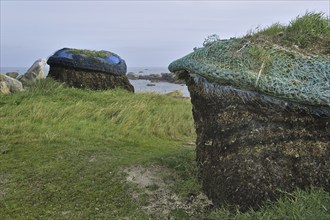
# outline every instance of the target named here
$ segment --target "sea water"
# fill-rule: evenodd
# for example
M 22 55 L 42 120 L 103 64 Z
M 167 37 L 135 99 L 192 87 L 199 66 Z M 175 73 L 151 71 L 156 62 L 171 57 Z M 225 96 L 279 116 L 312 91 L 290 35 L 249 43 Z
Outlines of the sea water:
M 148 80 L 130 80 L 130 82 L 134 87 L 136 93 L 147 92 L 152 92 L 164 94 L 172 92 L 177 90 L 181 91 L 184 97 L 189 97 L 190 95 L 186 85 L 184 84 L 176 84 L 164 82 L 151 82 Z M 167 73 L 170 71 L 165 67 L 128 67 L 127 72 L 128 73 L 132 72 L 138 75 L 145 75 L 156 74 Z M 28 67 L 0 67 L 0 73 L 15 72 L 20 73 L 18 74 L 23 75 L 30 68 Z M 48 75 L 49 69 L 49 65 L 45 65 L 45 67 L 44 71 L 45 75 Z
M 183 97 L 190 97 L 190 95 L 186 85 L 184 84 L 176 84 L 165 82 L 151 82 L 148 80 L 130 80 L 131 84 L 134 86 L 135 92 L 139 93 L 140 92 L 154 92 L 164 94 L 172 92 L 177 90 L 182 92 Z M 131 73 L 130 72 L 134 73 L 138 75 L 147 75 L 154 74 L 169 73 L 169 70 L 165 67 L 128 67 L 127 73 Z

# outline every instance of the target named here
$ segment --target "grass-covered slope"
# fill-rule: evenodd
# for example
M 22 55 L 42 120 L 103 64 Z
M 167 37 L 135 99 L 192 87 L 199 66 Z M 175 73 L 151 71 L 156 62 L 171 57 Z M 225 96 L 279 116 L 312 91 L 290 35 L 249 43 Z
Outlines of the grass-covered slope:
M 195 137 L 190 101 L 165 95 L 149 94 L 132 94 L 121 90 L 103 91 L 82 90 L 64 87 L 50 79 L 39 81 L 36 86 L 24 92 L 7 95 L 0 95 L 0 219 L 162 219 L 170 215 L 179 219 L 249 219 L 257 217 L 261 219 L 288 219 L 318 216 L 318 220 L 330 218 L 330 194 L 315 189 L 311 192 L 298 192 L 259 212 L 254 212 L 231 214 L 226 210 L 201 210 L 200 206 L 184 207 L 173 200 L 175 194 L 184 203 L 191 204 L 191 198 L 201 193 L 197 178 L 194 149 L 191 145 Z M 157 166 L 157 174 L 170 186 L 165 191 L 172 195 L 167 202 L 167 208 L 162 206 L 150 213 L 145 207 L 157 202 L 156 197 L 159 201 L 164 194 L 155 195 L 151 192 L 163 192 L 155 185 L 145 191 L 134 184 L 127 182 L 125 169 L 143 167 L 150 169 Z M 169 209 L 169 212 L 162 212 L 161 209 Z
M 47 219 L 47 217 L 58 219 L 86 219 L 90 218 L 115 219 L 119 216 L 146 216 L 138 210 L 138 206 L 133 202 L 127 186 L 122 182 L 124 174 L 120 170 L 127 166 L 139 164 L 151 163 L 162 158 L 180 155 L 184 149 L 181 144 L 194 139 L 194 129 L 189 100 L 177 99 L 162 95 L 147 94 L 135 95 L 121 90 L 100 92 L 68 88 L 64 88 L 59 84 L 48 79 L 41 81 L 30 91 L 0 97 L 0 219 L 38 218 Z

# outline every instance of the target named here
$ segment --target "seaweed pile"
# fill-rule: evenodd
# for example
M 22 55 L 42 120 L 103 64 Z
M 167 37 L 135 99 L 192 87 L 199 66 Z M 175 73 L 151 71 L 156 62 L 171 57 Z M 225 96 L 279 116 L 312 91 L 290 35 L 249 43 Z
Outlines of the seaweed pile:
M 245 212 L 251 208 L 258 209 L 266 200 L 274 201 L 284 193 L 291 192 L 297 188 L 306 189 L 313 187 L 321 187 L 330 193 L 330 55 L 325 53 L 312 53 L 295 45 L 287 46 L 266 36 L 249 37 L 220 40 L 215 37 L 205 40 L 203 48 L 197 48 L 194 52 L 169 64 L 169 70 L 185 80 L 190 92 L 196 131 L 197 135 L 196 144 L 197 161 L 199 166 L 200 177 L 204 191 L 217 207 L 226 204 Z M 330 42 L 330 34 L 321 37 L 324 42 Z M 330 27 L 328 22 L 327 31 L 330 33 Z M 281 36 L 287 34 L 280 32 Z

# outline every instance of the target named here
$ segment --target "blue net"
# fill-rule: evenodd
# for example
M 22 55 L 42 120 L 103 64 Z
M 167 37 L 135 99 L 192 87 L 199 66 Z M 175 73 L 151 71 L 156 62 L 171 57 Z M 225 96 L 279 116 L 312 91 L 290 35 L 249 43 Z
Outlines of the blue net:
M 116 54 L 108 51 L 101 50 L 101 51 L 88 50 L 76 49 L 64 48 L 57 51 L 48 59 L 47 63 L 50 65 L 56 65 L 64 67 L 77 68 L 89 70 L 100 71 L 107 73 L 119 75 L 126 75 L 127 67 L 125 61 Z

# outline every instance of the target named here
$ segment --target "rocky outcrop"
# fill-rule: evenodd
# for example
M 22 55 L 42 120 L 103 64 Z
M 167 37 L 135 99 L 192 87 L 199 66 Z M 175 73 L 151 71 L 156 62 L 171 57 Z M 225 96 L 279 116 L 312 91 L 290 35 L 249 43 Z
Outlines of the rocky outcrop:
M 152 82 L 165 82 L 179 84 L 183 84 L 184 82 L 184 81 L 177 78 L 175 74 L 170 73 L 152 74 L 146 75 L 142 75 L 136 74 L 132 72 L 129 72 L 127 75 L 128 79 L 133 80 L 149 80 Z
M 216 206 L 227 204 L 234 206 L 239 206 L 240 210 L 245 211 L 251 208 L 258 209 L 266 200 L 275 200 L 284 192 L 291 192 L 297 188 L 306 189 L 311 186 L 322 187 L 330 193 L 330 108 L 326 106 L 318 106 L 304 105 L 286 101 L 252 91 L 242 90 L 231 86 L 208 82 L 205 78 L 192 75 L 182 70 L 178 75 L 185 79 L 190 92 L 197 137 L 197 157 L 203 189 Z
M 98 90 L 104 90 L 118 88 L 125 89 L 134 93 L 134 87 L 131 85 L 126 76 L 126 69 L 127 69 L 125 61 L 115 54 L 108 51 L 96 51 L 72 49 L 68 48 L 63 48 L 50 57 L 47 62 L 50 66 L 50 68 L 48 76 L 77 88 L 88 88 Z
M 0 83 L 1 83 L 0 87 L 1 93 L 5 94 L 12 93 L 16 92 L 23 91 L 23 86 L 21 82 L 13 78 L 3 74 L 0 74 Z
M 24 75 L 18 76 L 17 79 L 22 82 L 24 86 L 29 86 L 33 85 L 36 81 L 36 80 L 45 78 L 44 69 L 46 62 L 44 59 L 37 59 L 33 64 L 27 71 Z

